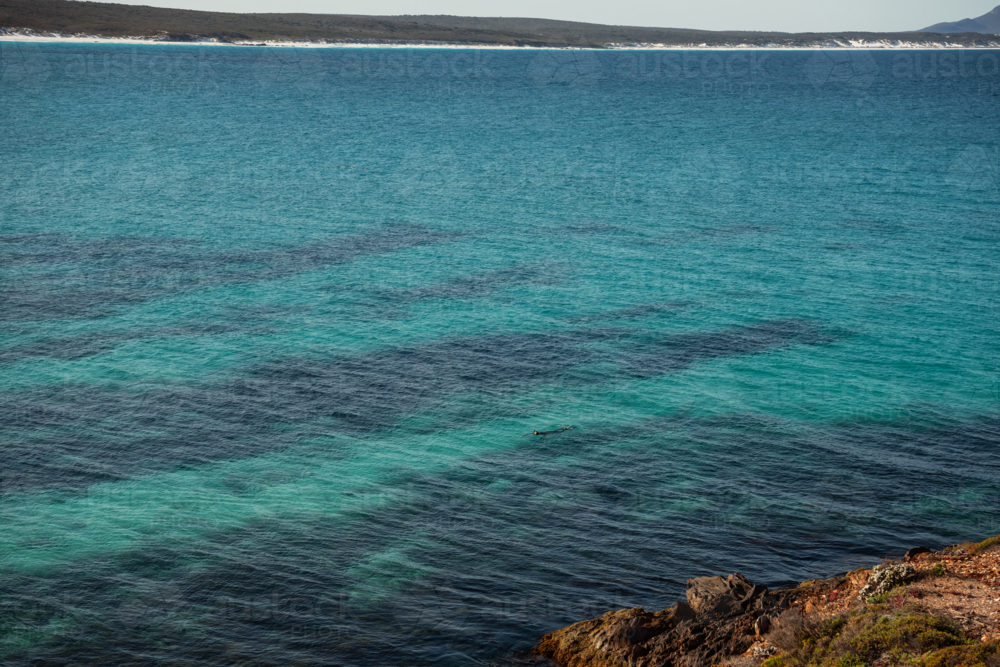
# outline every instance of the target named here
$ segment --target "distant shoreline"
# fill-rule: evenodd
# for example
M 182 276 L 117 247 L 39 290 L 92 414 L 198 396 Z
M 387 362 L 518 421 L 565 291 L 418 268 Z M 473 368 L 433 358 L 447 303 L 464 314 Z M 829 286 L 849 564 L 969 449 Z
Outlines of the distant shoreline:
M 129 44 L 134 45 L 185 45 L 238 47 L 349 48 L 448 49 L 521 50 L 580 50 L 603 51 L 690 50 L 721 51 L 771 50 L 794 51 L 833 50 L 913 50 L 1000 49 L 1000 39 L 977 45 L 946 42 L 923 41 L 905 42 L 898 40 L 859 41 L 851 40 L 824 40 L 808 45 L 785 45 L 772 43 L 756 44 L 712 44 L 611 43 L 589 46 L 565 45 L 508 45 L 504 44 L 403 40 L 396 41 L 362 40 L 266 40 L 236 41 L 186 35 L 182 39 L 140 36 L 110 37 L 86 34 L 66 34 L 54 32 L 38 32 L 31 29 L 0 27 L 0 42 Z
M 3 0 L 0 4 L 0 29 L 0 33 L 112 43 L 116 38 L 131 43 L 146 42 L 318 47 L 437 48 L 503 49 L 526 48 L 616 50 L 717 50 L 914 49 L 1000 48 L 1000 35 L 962 32 L 935 33 L 914 31 L 870 32 L 856 30 L 788 33 L 779 31 L 705 30 L 684 28 L 607 25 L 573 21 L 510 17 L 481 17 L 438 15 L 367 16 L 363 15 L 289 13 L 243 13 L 184 10 L 100 2 L 75 2 L 67 0 Z

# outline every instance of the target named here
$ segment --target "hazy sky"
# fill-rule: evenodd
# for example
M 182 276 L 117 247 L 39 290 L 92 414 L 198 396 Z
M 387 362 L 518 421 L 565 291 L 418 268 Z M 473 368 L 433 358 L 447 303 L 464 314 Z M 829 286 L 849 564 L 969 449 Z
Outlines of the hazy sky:
M 514 16 L 559 19 L 625 25 L 711 29 L 772 30 L 794 32 L 852 30 L 877 31 L 901 31 L 919 29 L 935 23 L 979 16 L 991 10 L 997 0 L 794 0 L 670 0 L 655 2 L 647 0 L 263 0 L 110 0 L 128 4 L 235 12 L 294 12 L 384 15 L 413 14 L 447 14 L 469 16 Z

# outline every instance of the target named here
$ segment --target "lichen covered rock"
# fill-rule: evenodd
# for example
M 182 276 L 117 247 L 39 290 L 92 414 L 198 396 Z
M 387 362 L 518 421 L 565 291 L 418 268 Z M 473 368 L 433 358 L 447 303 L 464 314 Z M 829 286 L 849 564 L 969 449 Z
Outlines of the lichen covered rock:
M 894 588 L 903 584 L 906 578 L 915 574 L 916 570 L 911 565 L 903 563 L 888 565 L 877 565 L 873 568 L 872 573 L 867 583 L 858 593 L 858 597 L 863 601 L 875 596 L 881 595 L 890 591 Z

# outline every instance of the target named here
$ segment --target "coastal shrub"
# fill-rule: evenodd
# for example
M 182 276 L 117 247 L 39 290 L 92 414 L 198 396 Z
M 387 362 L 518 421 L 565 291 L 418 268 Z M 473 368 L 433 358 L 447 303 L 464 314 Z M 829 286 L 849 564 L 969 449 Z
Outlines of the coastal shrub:
M 965 646 L 970 642 L 945 620 L 914 610 L 884 614 L 885 606 L 858 613 L 851 613 L 826 619 L 811 627 L 800 629 L 798 646 L 782 656 L 785 664 L 781 667 L 862 667 L 879 661 L 918 667 L 1000 667 L 1000 663 L 979 665 L 972 663 L 973 654 L 957 651 L 941 654 L 933 664 L 916 664 L 926 652 Z
M 811 667 L 818 667 L 823 664 L 825 659 L 828 654 L 832 638 L 825 637 L 814 640 L 810 640 L 808 644 L 804 645 L 801 654 L 801 658 L 800 662 Z
M 793 608 L 786 611 L 779 616 L 775 628 L 768 635 L 769 642 L 775 646 L 787 651 L 791 651 L 800 647 L 802 638 L 808 634 L 800 611 Z
M 998 535 L 987 539 L 973 546 L 970 553 L 976 554 L 981 553 L 996 545 L 1000 544 L 1000 535 Z
M 848 653 L 839 657 L 834 664 L 834 667 L 865 667 L 865 661 L 858 656 L 852 653 Z
M 761 665 L 761 667 L 790 667 L 783 656 L 773 656 L 764 661 Z
M 800 649 L 790 654 L 795 667 L 831 667 L 837 665 L 843 651 L 837 651 L 836 647 L 841 641 L 841 634 L 848 625 L 850 618 L 849 614 L 823 619 L 817 622 L 807 623 L 804 631 L 808 636 L 802 641 Z
M 843 616 L 837 616 L 829 618 L 823 620 L 815 630 L 817 637 L 835 637 L 847 623 L 847 618 Z
M 907 595 L 907 591 L 906 587 L 897 587 L 889 591 L 867 598 L 866 603 L 873 605 L 882 604 L 899 599 L 903 598 Z
M 1000 666 L 1000 640 L 987 643 L 956 646 L 949 647 L 932 652 L 924 656 L 916 663 L 917 667 L 995 667 Z
M 947 568 L 944 563 L 939 562 L 931 569 L 932 573 L 939 576 L 944 576 L 947 572 Z
M 885 653 L 895 656 L 922 654 L 927 651 L 968 643 L 946 620 L 924 614 L 907 613 L 896 617 L 882 616 L 862 631 L 851 643 L 850 650 L 867 662 L 873 662 Z
M 826 654 L 832 641 L 839 636 L 840 631 L 847 623 L 847 616 L 835 616 L 816 622 L 806 622 L 805 631 L 805 636 L 800 642 L 805 663 L 812 665 L 818 665 Z

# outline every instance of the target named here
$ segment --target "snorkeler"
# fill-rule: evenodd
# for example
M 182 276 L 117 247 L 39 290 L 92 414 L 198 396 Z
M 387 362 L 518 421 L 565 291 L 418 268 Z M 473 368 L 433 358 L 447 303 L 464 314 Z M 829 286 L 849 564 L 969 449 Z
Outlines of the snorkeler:
M 540 432 L 536 430 L 529 434 L 524 435 L 544 436 L 574 429 L 574 426 L 566 426 L 555 430 Z

